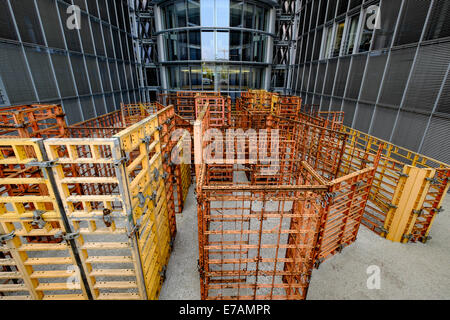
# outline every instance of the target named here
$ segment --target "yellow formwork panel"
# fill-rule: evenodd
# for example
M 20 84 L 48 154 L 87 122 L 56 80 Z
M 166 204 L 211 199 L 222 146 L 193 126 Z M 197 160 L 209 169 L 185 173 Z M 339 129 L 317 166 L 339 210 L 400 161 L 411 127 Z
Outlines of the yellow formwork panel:
M 127 159 L 124 157 L 117 138 L 75 139 L 66 139 L 49 139 L 44 142 L 47 154 L 54 165 L 52 169 L 67 216 L 74 230 L 80 234 L 75 240 L 79 249 L 82 262 L 93 299 L 146 299 L 145 287 L 142 277 L 140 258 L 134 238 L 130 236 L 135 226 L 129 218 L 130 206 L 123 167 Z M 79 176 L 75 176 L 64 168 L 72 165 Z
M 58 205 L 54 185 L 50 180 L 47 162 L 43 155 L 41 139 L 12 139 L 2 138 L 0 142 L 0 169 L 2 173 L 0 180 L 2 195 L 0 199 L 0 236 L 10 235 L 0 242 L 0 265 L 1 277 L 4 281 L 0 285 L 0 300 L 7 299 L 88 299 L 88 294 L 82 281 L 75 282 L 78 276 L 75 253 L 69 242 L 63 241 L 62 236 L 72 232 L 62 220 L 63 213 Z
M 148 299 L 158 299 L 170 253 L 171 248 L 170 244 L 171 240 L 165 187 L 164 183 L 158 117 L 155 115 L 145 119 L 116 135 L 119 140 L 122 149 L 129 159 L 125 166 L 125 172 L 126 182 L 131 203 L 132 217 L 137 229 L 136 234 L 147 292 Z
M 441 210 L 441 203 L 447 192 L 450 173 L 450 166 L 444 163 L 390 143 L 367 134 L 344 126 L 342 130 L 349 135 L 341 163 L 340 174 L 344 174 L 351 168 L 357 168 L 373 161 L 374 154 L 381 146 L 382 150 L 382 156 L 378 165 L 369 198 L 363 222 L 369 228 L 393 241 L 403 242 L 414 241 L 428 241 L 431 226 L 437 213 Z

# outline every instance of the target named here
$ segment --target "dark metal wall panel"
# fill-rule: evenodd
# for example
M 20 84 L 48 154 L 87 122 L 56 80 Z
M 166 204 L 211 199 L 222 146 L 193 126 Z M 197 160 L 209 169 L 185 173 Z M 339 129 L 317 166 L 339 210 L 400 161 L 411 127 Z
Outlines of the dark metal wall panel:
M 389 140 L 393 129 L 396 117 L 398 111 L 394 109 L 378 106 L 375 111 L 372 130 L 371 134 L 384 140 Z
M 369 104 L 361 103 L 359 103 L 355 117 L 355 121 L 354 128 L 363 132 L 368 132 L 369 130 L 372 117 L 374 110 L 374 106 Z
M 78 95 L 83 95 L 90 94 L 88 79 L 86 74 L 86 70 L 84 65 L 83 56 L 81 55 L 76 54 L 72 54 L 71 53 L 70 58 L 72 64 L 73 70 L 74 75 L 78 90 Z
M 356 99 L 358 98 L 364 73 L 367 57 L 366 53 L 361 55 L 356 55 L 352 57 L 352 62 L 349 81 L 347 86 L 347 90 L 346 97 L 349 98 Z
M 449 119 L 440 118 L 436 117 L 432 117 L 429 129 L 425 137 L 423 146 L 421 152 L 429 156 L 446 163 L 450 163 L 450 130 Z
M 336 72 L 338 59 L 333 59 L 328 61 L 328 69 L 327 71 L 325 84 L 324 89 L 324 94 L 326 94 L 331 95 L 332 93 Z
M 356 102 L 347 100 L 344 100 L 343 106 L 344 116 L 344 124 L 351 127 L 355 113 L 356 109 Z
M 442 93 L 438 102 L 438 103 L 436 111 L 448 115 L 446 116 L 450 115 L 450 76 L 448 76 L 444 85 Z
M 106 105 L 107 113 L 108 113 L 112 112 L 116 110 L 114 98 L 112 94 L 107 94 L 105 95 Z
M 398 106 L 401 102 L 407 82 L 416 51 L 415 47 L 400 49 L 391 51 L 391 56 L 380 97 L 380 103 L 385 104 Z
M 86 56 L 86 63 L 89 77 L 92 91 L 92 93 L 101 93 L 102 91 L 101 83 L 100 82 L 100 78 L 97 66 L 97 61 L 95 57 Z
M 49 57 L 47 49 L 36 48 L 32 47 L 25 47 L 25 51 L 34 81 L 40 100 L 44 100 L 57 99 L 59 98 L 57 89 L 50 63 Z
M 336 98 L 332 98 L 330 107 L 330 111 L 339 111 L 341 110 L 342 100 L 343 99 Z
M 339 59 L 338 71 L 337 71 L 335 88 L 334 91 L 333 95 L 338 96 L 344 96 L 344 92 L 346 85 L 349 69 L 351 58 L 352 57 L 344 57 Z
M 419 146 L 425 131 L 426 125 L 429 117 L 423 115 L 412 112 L 404 111 L 400 111 L 400 113 L 393 137 L 392 142 L 395 144 L 400 145 L 404 147 L 413 151 L 418 151 Z
M 99 116 L 107 113 L 105 103 L 103 99 L 103 95 L 98 95 L 93 97 L 95 106 L 95 109 L 98 117 Z
M 14 25 L 12 16 L 10 12 L 8 4 L 6 0 L 0 0 L 0 38 L 8 39 L 12 40 L 16 40 L 18 39 L 16 31 Z
M 325 77 L 325 73 L 327 65 L 326 62 L 320 62 L 319 64 L 317 76 L 315 92 L 321 94 L 323 90 L 324 81 Z
M 33 89 L 32 81 L 27 70 L 23 53 L 20 46 L 12 44 L 0 43 L 0 74 L 11 104 L 27 103 L 28 102 L 36 101 L 37 98 Z
M 68 124 L 70 125 L 76 123 L 83 121 L 82 114 L 81 116 L 80 110 L 79 103 L 78 99 L 67 99 L 62 101 L 62 104 L 66 114 Z
M 310 65 L 308 64 L 303 68 L 305 69 L 303 78 L 302 83 L 302 91 L 307 91 L 307 89 L 309 81 Z
M 450 1 L 442 0 L 435 0 L 433 6 L 432 11 L 429 20 L 427 30 L 425 37 L 426 40 L 437 39 L 442 38 L 450 36 Z
M 414 69 L 410 84 L 407 90 L 405 104 L 404 108 L 412 110 L 418 110 L 424 112 L 431 112 L 432 111 L 444 77 L 450 61 L 450 42 L 449 42 L 432 45 L 428 45 L 420 47 L 416 65 Z
M 317 75 L 318 65 L 317 63 L 313 63 L 311 66 L 311 71 L 309 81 L 309 91 L 312 92 L 316 92 L 314 91 L 315 87 L 315 83 Z
M 42 19 L 42 22 L 47 43 L 49 47 L 56 48 L 65 49 L 63 34 L 61 28 L 58 17 L 57 9 L 55 0 L 37 0 L 38 8 L 40 13 L 45 16 L 45 19 Z
M 75 88 L 73 80 L 70 69 L 68 58 L 66 53 L 61 51 L 52 51 L 51 55 L 51 59 L 53 64 L 60 91 L 62 98 L 67 97 L 74 97 L 76 94 Z
M 39 21 L 34 3 L 34 0 L 10 0 L 11 6 L 13 10 L 17 26 L 18 27 L 22 42 L 43 45 L 45 45 L 41 27 Z
M 92 101 L 91 97 L 81 97 L 80 100 L 81 105 L 84 118 L 85 119 L 90 119 L 96 117 L 94 106 L 92 102 Z
M 428 12 L 429 7 L 431 3 L 431 0 L 406 0 L 399 26 L 399 31 L 398 29 L 395 45 L 401 45 L 418 42 L 420 38 Z
M 361 94 L 361 100 L 375 103 L 378 95 L 387 59 L 387 52 L 373 52 L 369 58 L 369 62 L 367 68 L 366 75 L 363 87 Z

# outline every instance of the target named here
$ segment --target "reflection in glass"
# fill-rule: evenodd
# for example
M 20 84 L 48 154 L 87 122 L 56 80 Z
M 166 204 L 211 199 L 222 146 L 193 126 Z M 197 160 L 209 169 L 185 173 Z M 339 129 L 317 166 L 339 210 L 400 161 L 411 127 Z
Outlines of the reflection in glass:
M 179 77 L 178 69 L 180 69 L 176 66 L 171 66 L 173 67 L 168 67 L 169 75 L 169 79 L 170 87 L 174 89 L 179 89 L 180 86 L 178 85 L 180 84 Z
M 344 52 L 346 54 L 352 54 L 353 52 L 355 41 L 357 30 L 359 20 L 359 16 L 357 15 L 353 17 L 352 16 L 350 23 L 350 29 L 349 29 L 345 43 L 345 47 Z
M 201 25 L 206 27 L 207 26 L 211 27 L 214 26 L 214 0 L 201 0 L 200 4 L 201 12 Z
M 200 35 L 200 31 L 189 31 L 189 44 L 190 60 L 201 60 L 201 50 Z
M 181 32 L 179 32 L 178 36 L 179 54 L 180 52 L 179 60 L 188 60 L 188 51 L 187 36 L 187 32 L 185 31 Z
M 184 1 L 179 1 L 175 3 L 175 8 L 177 19 L 177 23 L 176 27 L 185 27 L 186 25 L 186 7 Z
M 181 66 L 183 67 L 180 67 L 181 90 L 188 90 L 190 89 L 189 76 L 189 68 L 187 67 Z
M 214 90 L 215 84 L 215 74 L 214 65 L 208 65 L 204 64 L 203 67 L 203 74 L 202 78 L 203 88 L 205 90 Z
M 239 31 L 231 31 L 230 38 L 230 60 L 233 61 L 241 61 L 242 48 L 241 47 L 241 32 Z
M 325 51 L 323 55 L 323 58 L 328 58 L 330 55 L 331 48 L 332 34 L 332 27 L 328 27 L 330 28 L 327 28 L 327 39 Z
M 336 29 L 335 39 L 332 56 L 333 57 L 339 56 L 344 29 L 345 23 L 344 21 L 339 23 L 338 22 Z
M 244 27 L 247 28 L 253 28 L 253 13 L 254 7 L 252 4 L 246 3 L 244 5 Z
M 230 8 L 230 2 L 227 0 L 216 0 L 215 4 L 216 8 L 215 7 L 215 12 L 216 20 L 215 18 L 216 27 L 229 27 L 230 25 L 230 14 L 229 16 Z
M 202 70 L 200 66 L 194 66 L 196 67 L 191 67 L 191 74 L 192 90 L 201 90 L 202 88 Z
M 252 39 L 252 34 L 248 32 L 243 32 L 243 41 L 242 50 L 243 48 L 242 59 L 244 61 L 251 61 L 252 55 L 252 44 L 251 37 Z
M 220 90 L 223 91 L 228 91 L 228 67 L 226 66 L 218 66 L 216 67 L 217 73 L 217 78 L 219 81 L 219 85 L 216 87 L 220 87 Z
M 204 31 L 203 31 L 201 35 L 201 44 L 202 60 L 214 60 L 215 58 L 214 36 L 214 32 Z
M 240 1 L 231 0 L 230 11 L 230 26 L 233 27 L 242 27 L 242 17 L 243 3 L 244 2 Z
M 239 88 L 240 82 L 240 67 L 238 66 L 230 66 L 229 69 L 229 90 L 233 91 L 237 91 L 240 90 L 240 86 Z
M 367 23 L 364 23 L 363 26 L 361 37 L 359 48 L 359 52 L 365 52 L 370 50 L 372 39 L 373 30 L 370 30 L 367 25 Z M 366 18 L 362 21 L 367 21 L 367 17 L 364 17 Z
M 229 33 L 227 32 L 217 32 L 216 35 L 216 43 L 217 43 L 216 47 L 216 51 L 215 60 L 229 60 Z
M 188 0 L 188 26 L 200 26 L 200 5 L 199 0 Z

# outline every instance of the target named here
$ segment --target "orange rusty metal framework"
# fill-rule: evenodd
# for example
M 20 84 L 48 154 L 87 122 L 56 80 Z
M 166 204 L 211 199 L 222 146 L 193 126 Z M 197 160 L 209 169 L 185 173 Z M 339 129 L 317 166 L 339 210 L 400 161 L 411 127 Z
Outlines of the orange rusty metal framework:
M 243 162 L 228 164 L 216 164 L 202 161 L 205 151 L 209 145 L 208 129 L 212 128 L 210 111 L 207 105 L 200 113 L 194 128 L 197 187 L 199 242 L 199 266 L 202 299 L 305 299 L 313 267 L 355 240 L 376 167 L 368 167 L 337 179 L 338 166 L 345 147 L 346 134 L 302 122 L 266 114 L 255 121 L 253 113 L 240 104 L 238 110 L 242 119 L 233 119 L 242 129 L 265 128 L 269 136 L 279 128 L 281 158 L 277 161 L 278 173 L 274 175 L 260 172 L 268 165 L 250 158 L 251 149 L 257 142 L 253 136 L 246 141 L 245 136 L 238 138 L 238 142 L 222 141 L 222 148 L 226 151 L 243 142 L 239 152 L 246 156 Z M 270 144 L 261 144 L 263 149 L 271 150 Z
M 34 138 L 61 137 L 67 134 L 67 126 L 65 120 L 65 114 L 62 107 L 59 105 L 39 105 L 29 105 L 13 106 L 6 108 L 2 108 L 0 111 L 0 136 L 5 136 L 9 135 L 24 138 Z

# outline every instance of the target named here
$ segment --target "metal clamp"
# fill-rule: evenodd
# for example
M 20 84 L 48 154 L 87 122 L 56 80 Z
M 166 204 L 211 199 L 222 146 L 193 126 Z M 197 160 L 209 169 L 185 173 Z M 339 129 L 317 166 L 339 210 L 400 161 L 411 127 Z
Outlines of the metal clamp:
M 166 277 L 167 266 L 164 266 L 162 270 L 161 270 L 159 274 L 161 278 L 161 283 L 163 283 L 165 281 Z
M 428 241 L 432 239 L 432 237 L 430 236 L 426 236 L 422 238 L 422 243 L 426 243 Z
M 163 126 L 161 125 L 160 125 L 155 128 L 159 131 L 162 131 L 163 130 Z
M 321 264 L 324 260 L 324 258 L 318 258 L 314 263 L 314 268 L 319 269 L 319 268 Z
M 45 225 L 46 223 L 42 217 L 42 215 L 46 212 L 41 210 L 36 210 L 34 211 L 33 212 L 33 220 L 31 223 L 32 226 L 36 226 L 40 229 L 42 229 Z
M 432 208 L 431 211 L 436 213 L 438 214 L 445 211 L 445 209 L 441 207 L 439 208 Z
M 153 170 L 154 180 L 155 181 L 157 182 L 159 179 L 160 173 L 158 169 L 156 168 Z
M 434 177 L 432 178 L 425 178 L 426 181 L 430 182 L 430 184 L 435 185 L 439 185 L 440 183 L 438 179 Z
M 406 235 L 406 234 L 402 236 L 402 239 L 407 239 L 409 242 L 413 237 L 413 235 L 411 234 Z
M 113 165 L 116 167 L 120 166 L 122 164 L 127 161 L 129 161 L 129 155 L 126 155 L 126 156 L 119 158 L 121 159 L 115 160 L 114 159 Z
M 409 178 L 409 175 L 405 173 L 401 172 L 400 174 L 399 172 L 399 177 Z
M 143 143 L 148 144 L 149 144 L 152 138 L 151 136 L 147 136 L 143 138 L 142 141 Z
M 389 232 L 388 230 L 383 227 L 375 227 L 374 230 L 376 231 L 380 231 L 378 232 L 388 234 Z
M 156 207 L 156 203 L 157 193 L 155 190 L 152 194 L 152 195 L 145 197 L 142 192 L 139 192 L 137 196 L 139 200 L 139 206 L 140 208 L 144 207 L 146 199 L 152 200 L 154 204 Z
M 391 203 L 388 203 L 387 206 L 392 209 L 396 209 L 399 207 Z
M 421 210 L 413 210 L 413 214 L 417 215 L 419 218 L 423 213 L 423 209 L 419 209 Z
M 62 231 L 60 231 L 54 235 L 54 238 L 58 238 L 57 239 L 61 238 L 66 241 L 74 240 L 80 236 L 80 232 L 78 231 L 75 233 L 65 233 Z
M 172 122 L 173 118 L 168 118 L 165 122 L 166 124 L 170 124 Z
M 44 161 L 40 162 L 38 161 L 34 161 L 28 162 L 28 163 L 24 165 L 30 167 L 48 168 L 54 167 L 56 164 L 56 160 L 51 160 L 53 161 Z
M 15 237 L 15 231 L 10 232 L 12 233 L 0 235 L 0 243 L 1 243 L 11 240 Z
M 103 211 L 103 222 L 104 222 L 106 227 L 111 227 L 113 220 L 111 214 L 111 210 L 106 208 Z
M 139 231 L 140 225 L 141 227 L 140 221 L 138 221 L 134 226 L 131 231 L 127 234 L 130 239 L 138 233 Z

